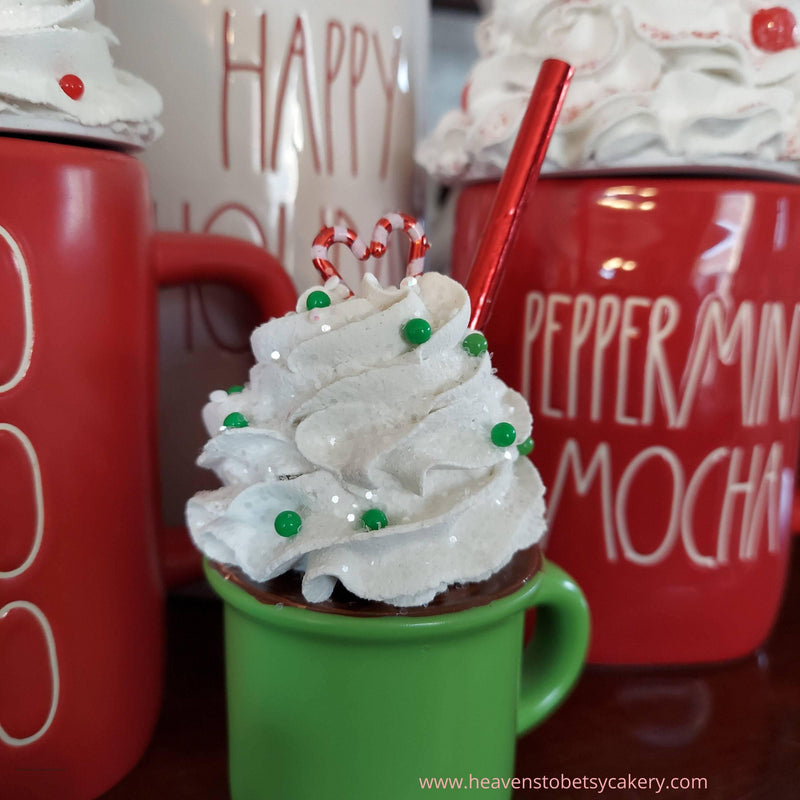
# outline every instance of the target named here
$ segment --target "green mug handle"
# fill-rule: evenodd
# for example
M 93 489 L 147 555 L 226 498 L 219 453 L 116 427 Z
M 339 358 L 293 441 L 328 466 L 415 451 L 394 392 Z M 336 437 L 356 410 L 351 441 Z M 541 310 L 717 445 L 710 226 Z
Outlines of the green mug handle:
M 588 606 L 580 588 L 568 574 L 551 562 L 544 560 L 537 588 L 530 596 L 527 606 L 537 608 L 536 624 L 534 634 L 524 653 L 517 716 L 517 736 L 523 735 L 549 715 L 565 698 L 580 674 L 588 647 L 590 624 Z

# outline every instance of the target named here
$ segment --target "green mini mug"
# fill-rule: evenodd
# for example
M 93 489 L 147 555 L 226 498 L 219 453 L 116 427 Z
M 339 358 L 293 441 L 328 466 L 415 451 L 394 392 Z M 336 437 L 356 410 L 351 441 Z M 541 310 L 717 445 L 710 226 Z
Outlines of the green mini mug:
M 233 800 L 404 800 L 431 792 L 423 787 L 428 779 L 462 779 L 464 788 L 483 779 L 505 779 L 508 789 L 492 792 L 492 797 L 510 797 L 516 740 L 551 713 L 564 698 L 580 673 L 588 645 L 589 617 L 584 597 L 575 582 L 557 566 L 544 561 L 542 569 L 512 594 L 477 607 L 429 616 L 356 617 L 260 602 L 205 563 L 206 578 L 224 601 L 230 784 Z M 524 614 L 528 608 L 537 608 L 535 633 L 523 653 Z M 437 794 L 459 789 L 437 789 Z

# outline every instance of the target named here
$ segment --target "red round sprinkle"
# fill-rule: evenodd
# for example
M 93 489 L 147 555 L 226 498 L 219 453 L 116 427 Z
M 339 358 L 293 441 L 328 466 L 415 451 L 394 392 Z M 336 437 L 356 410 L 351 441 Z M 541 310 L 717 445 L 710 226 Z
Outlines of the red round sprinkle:
M 760 49 L 770 52 L 778 52 L 796 46 L 795 33 L 797 22 L 793 12 L 783 7 L 771 7 L 773 8 L 761 9 L 753 14 L 751 22 L 751 32 L 754 43 Z
M 460 98 L 460 106 L 463 112 L 467 112 L 468 108 L 469 91 L 471 86 L 471 81 L 466 81 L 463 87 Z
M 65 74 L 59 81 L 60 88 L 73 100 L 78 100 L 83 96 L 85 88 L 82 80 L 77 76 L 73 74 Z

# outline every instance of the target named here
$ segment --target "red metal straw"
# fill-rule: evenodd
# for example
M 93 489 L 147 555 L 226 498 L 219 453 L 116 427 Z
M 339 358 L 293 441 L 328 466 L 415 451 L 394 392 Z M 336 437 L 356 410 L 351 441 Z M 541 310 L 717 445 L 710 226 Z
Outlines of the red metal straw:
M 513 238 L 521 208 L 536 182 L 573 73 L 573 67 L 562 61 L 548 58 L 543 63 L 493 204 L 473 261 L 466 286 L 472 304 L 472 318 L 469 326 L 478 330 L 486 321 L 490 305 L 493 300 L 509 246 Z

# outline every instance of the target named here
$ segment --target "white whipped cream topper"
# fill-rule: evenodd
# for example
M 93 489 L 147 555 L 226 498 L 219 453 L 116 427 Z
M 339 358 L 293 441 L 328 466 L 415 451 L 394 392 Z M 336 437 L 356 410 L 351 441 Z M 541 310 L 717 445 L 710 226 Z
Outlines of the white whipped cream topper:
M 469 331 L 470 301 L 463 287 L 437 272 L 407 278 L 399 288 L 383 288 L 367 273 L 356 296 L 335 276 L 300 297 L 295 312 L 257 327 L 250 340 L 256 360 L 247 386 L 213 394 L 202 414 L 211 437 L 197 463 L 216 472 L 225 487 L 196 495 L 187 505 L 187 523 L 196 544 L 213 560 L 240 566 L 253 581 L 267 580 L 294 568 L 303 572 L 303 594 L 310 603 L 327 600 L 338 580 L 359 597 L 405 606 L 425 604 L 452 583 L 484 580 L 508 563 L 515 552 L 537 542 L 544 533 L 544 486 L 528 458 L 532 420 L 525 399 L 494 376 L 483 336 Z M 425 240 L 418 228 L 396 214 L 396 224 L 377 231 L 370 249 L 349 232 L 328 230 L 327 239 L 346 242 L 355 253 L 380 252 L 389 231 L 402 227 L 412 240 L 411 272 L 422 269 L 414 243 Z M 323 258 L 318 245 L 313 258 Z
M 465 86 L 461 109 L 448 112 L 418 149 L 417 160 L 443 181 L 499 176 L 505 165 L 543 59 L 552 57 L 566 60 L 576 69 L 544 166 L 544 171 L 628 167 L 732 165 L 796 174 L 800 157 L 800 38 L 795 25 L 800 16 L 800 2 L 790 0 L 775 8 L 756 0 L 496 0 L 494 11 L 478 25 L 476 38 L 480 56 Z
M 0 129 L 85 138 L 136 147 L 145 146 L 159 136 L 162 128 L 156 120 L 162 109 L 161 97 L 155 89 L 137 77 L 114 67 L 108 47 L 119 42 L 110 30 L 95 20 L 95 10 L 93 0 L 0 0 Z

